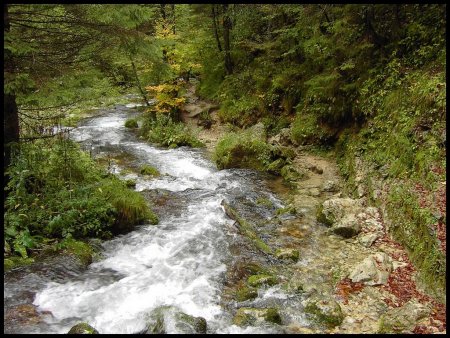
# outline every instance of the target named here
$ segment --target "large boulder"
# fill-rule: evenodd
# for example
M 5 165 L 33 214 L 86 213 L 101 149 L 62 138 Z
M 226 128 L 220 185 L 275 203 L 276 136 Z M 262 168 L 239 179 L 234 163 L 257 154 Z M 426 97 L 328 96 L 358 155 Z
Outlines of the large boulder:
M 393 265 L 392 260 L 387 254 L 382 252 L 379 252 L 368 257 L 354 267 L 349 276 L 352 282 L 362 282 L 367 285 L 379 285 L 386 284 L 388 280 L 389 276 L 393 269 Z
M 239 326 L 258 325 L 267 322 L 278 324 L 282 324 L 282 320 L 276 308 L 252 308 L 244 307 L 239 309 L 233 319 L 233 323 Z
M 312 316 L 313 320 L 320 325 L 323 325 L 328 328 L 332 328 L 341 324 L 345 316 L 342 311 L 340 305 L 332 297 L 319 293 L 315 293 L 304 302 L 305 312 Z
M 323 202 L 322 206 L 319 210 L 318 215 L 318 220 L 327 225 L 330 226 L 339 221 L 347 214 L 356 214 L 361 210 L 362 206 L 362 201 L 349 198 L 332 198 Z
M 206 320 L 202 317 L 195 317 L 187 314 L 172 306 L 162 306 L 152 311 L 148 318 L 147 328 L 144 333 L 149 334 L 163 334 L 167 333 L 172 334 L 172 333 L 179 334 L 206 334 L 207 326 Z
M 361 228 L 360 222 L 359 221 L 354 214 L 348 214 L 343 217 L 333 225 L 330 231 L 336 234 L 345 238 L 350 238 L 356 235 L 360 232 Z
M 391 309 L 381 316 L 379 323 L 378 333 L 412 333 L 419 320 L 429 315 L 430 309 L 426 306 L 419 303 L 415 300 L 411 300 L 400 307 Z

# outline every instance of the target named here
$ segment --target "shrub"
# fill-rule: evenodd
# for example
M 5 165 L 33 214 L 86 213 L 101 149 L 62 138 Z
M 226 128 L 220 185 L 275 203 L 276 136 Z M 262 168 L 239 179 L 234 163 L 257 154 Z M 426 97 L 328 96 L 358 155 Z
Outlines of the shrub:
M 125 125 L 126 128 L 130 128 L 135 129 L 133 128 L 138 128 L 138 124 L 136 119 L 131 118 L 126 120 Z
M 199 140 L 187 126 L 180 122 L 174 122 L 172 118 L 169 116 L 161 114 L 157 114 L 155 120 L 148 120 L 145 127 L 147 131 L 146 136 L 148 141 L 154 143 L 164 146 L 169 147 L 189 146 L 194 147 L 202 147 L 203 143 Z

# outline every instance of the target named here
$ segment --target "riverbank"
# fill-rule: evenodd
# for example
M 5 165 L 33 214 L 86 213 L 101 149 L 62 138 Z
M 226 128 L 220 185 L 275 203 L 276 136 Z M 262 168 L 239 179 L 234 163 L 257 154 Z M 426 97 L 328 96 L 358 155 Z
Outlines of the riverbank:
M 343 315 L 332 325 L 324 330 L 292 324 L 286 330 L 290 333 L 446 333 L 446 309 L 444 304 L 428 296 L 417 281 L 417 272 L 412 264 L 404 247 L 394 240 L 389 233 L 384 211 L 371 205 L 368 195 L 361 192 L 357 199 L 348 198 L 348 183 L 342 178 L 333 152 L 320 153 L 313 152 L 306 147 L 297 147 L 285 142 L 284 146 L 292 147 L 296 155 L 292 164 L 298 172 L 305 173 L 287 188 L 280 179 L 270 179 L 267 184 L 288 204 L 300 212 L 300 216 L 295 221 L 280 225 L 278 244 L 300 250 L 300 258 L 296 264 L 290 267 L 292 275 L 286 287 L 301 289 L 304 297 L 304 306 L 314 302 L 311 318 L 321 321 L 330 320 L 336 312 Z M 198 136 L 207 146 L 209 154 L 226 131 L 217 116 L 217 110 L 211 110 L 212 126 L 208 129 L 199 129 Z M 191 117 L 188 110 L 183 116 L 183 121 L 195 129 L 199 125 L 198 115 Z M 325 226 L 320 210 L 331 205 L 336 207 L 327 210 L 334 220 Z M 199 103 L 199 99 L 193 96 L 194 89 L 192 85 L 188 90 L 191 101 Z M 341 236 L 348 228 L 353 234 Z M 282 135 L 271 139 L 278 141 L 283 139 Z

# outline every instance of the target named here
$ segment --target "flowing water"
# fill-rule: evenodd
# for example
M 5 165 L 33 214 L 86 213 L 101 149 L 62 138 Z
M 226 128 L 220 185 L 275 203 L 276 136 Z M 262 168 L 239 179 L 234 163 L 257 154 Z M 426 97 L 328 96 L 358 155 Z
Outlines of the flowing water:
M 156 179 L 130 173 L 123 177 L 137 179 L 136 190 L 144 192 L 153 190 L 169 192 L 180 200 L 174 210 L 160 214 L 159 225 L 140 225 L 132 232 L 102 243 L 101 257 L 83 271 L 65 262 L 63 272 L 59 271 L 57 277 L 51 270 L 57 263 L 39 266 L 40 271 L 24 270 L 5 275 L 5 306 L 20 302 L 21 298 L 31 298 L 38 311 L 47 311 L 42 322 L 24 327 L 19 325 L 5 328 L 5 332 L 54 333 L 65 333 L 75 324 L 82 321 L 89 323 L 101 333 L 136 333 L 145 329 L 148 313 L 162 305 L 172 305 L 189 315 L 204 317 L 208 324 L 208 333 L 269 333 L 278 332 L 274 328 L 265 326 L 240 328 L 232 324 L 232 314 L 220 303 L 228 267 L 237 254 L 231 252 L 230 245 L 237 235 L 232 222 L 225 214 L 221 204 L 222 200 L 241 195 L 254 200 L 260 196 L 267 198 L 278 208 L 283 204 L 265 187 L 264 180 L 255 172 L 248 170 L 218 170 L 201 149 L 181 148 L 168 150 L 155 147 L 140 140 L 123 126 L 126 119 L 138 113 L 130 106 L 119 105 L 87 120 L 71 131 L 71 137 L 96 154 L 125 154 L 136 168 L 143 164 L 149 164 L 157 168 L 163 175 Z M 264 302 L 274 298 L 281 302 L 289 297 L 274 287 L 260 293 L 256 301 Z M 116 164 L 109 169 L 118 173 L 124 168 Z M 270 218 L 270 212 L 266 210 L 262 217 Z

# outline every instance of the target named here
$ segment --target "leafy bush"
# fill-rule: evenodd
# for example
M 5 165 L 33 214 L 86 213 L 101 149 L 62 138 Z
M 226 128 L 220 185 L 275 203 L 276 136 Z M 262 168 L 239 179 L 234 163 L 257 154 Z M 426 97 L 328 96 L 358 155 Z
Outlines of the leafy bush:
M 128 128 L 138 128 L 138 124 L 136 119 L 130 118 L 131 119 L 127 119 L 125 123 L 125 127 Z
M 197 138 L 189 127 L 180 122 L 174 122 L 171 117 L 163 114 L 157 114 L 155 120 L 147 119 L 145 125 L 143 126 L 144 130 L 143 132 L 148 141 L 163 146 L 174 148 L 181 146 L 202 147 L 203 143 L 199 140 Z
M 240 133 L 231 132 L 226 134 L 217 144 L 213 157 L 219 169 L 232 168 L 250 168 L 258 170 L 264 170 L 271 162 L 271 147 L 264 141 L 256 137 L 250 132 L 248 130 Z
M 4 226 L 5 249 L 16 252 L 26 259 L 29 250 L 38 247 L 48 238 L 84 238 L 89 237 L 108 238 L 121 231 L 120 227 L 122 223 L 129 226 L 149 218 L 153 224 L 157 219 L 147 206 L 143 197 L 138 193 L 127 188 L 125 183 L 113 176 L 107 174 L 86 153 L 82 152 L 76 144 L 68 140 L 54 140 L 47 144 L 41 139 L 32 144 L 23 144 L 19 153 L 15 154 L 12 164 L 7 171 L 11 178 L 7 186 L 8 196 L 5 202 Z

